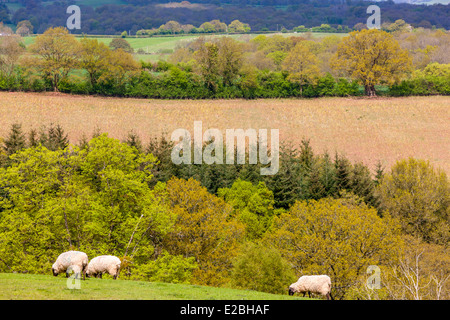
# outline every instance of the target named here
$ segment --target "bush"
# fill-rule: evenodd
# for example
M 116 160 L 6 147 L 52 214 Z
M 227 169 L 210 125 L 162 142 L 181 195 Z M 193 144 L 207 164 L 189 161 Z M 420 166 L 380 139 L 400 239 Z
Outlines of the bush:
M 390 87 L 389 94 L 395 96 L 422 95 L 432 95 L 441 94 L 446 95 L 450 94 L 450 64 L 431 63 L 425 67 L 423 71 L 418 70 L 414 74 L 412 78 L 405 80 L 398 84 L 395 84 Z
M 248 243 L 234 261 L 232 273 L 232 285 L 237 288 L 254 290 L 277 294 L 282 294 L 287 292 L 287 287 L 297 280 L 291 265 L 286 261 L 276 249 L 265 246 L 261 244 Z
M 189 283 L 192 276 L 192 272 L 198 267 L 194 257 L 185 258 L 181 255 L 171 255 L 165 252 L 156 259 L 145 264 L 137 266 L 132 277 L 133 279 L 140 280 L 146 280 L 154 282 L 183 283 Z

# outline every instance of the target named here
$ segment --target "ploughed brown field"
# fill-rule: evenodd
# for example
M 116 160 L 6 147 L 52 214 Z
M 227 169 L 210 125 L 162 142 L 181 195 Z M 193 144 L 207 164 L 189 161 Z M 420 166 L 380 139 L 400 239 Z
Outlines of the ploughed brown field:
M 169 137 L 174 129 L 183 128 L 193 132 L 194 121 L 202 121 L 203 132 L 209 128 L 220 128 L 225 138 L 225 129 L 239 128 L 246 129 L 279 129 L 281 141 L 290 141 L 297 146 L 303 138 L 309 138 L 315 152 L 321 153 L 327 150 L 332 156 L 336 152 L 343 154 L 353 161 L 361 161 L 373 169 L 379 160 L 388 168 L 397 160 L 412 157 L 429 160 L 435 167 L 440 167 L 450 174 L 450 96 L 390 98 L 333 98 L 299 99 L 237 100 L 161 100 L 83 96 L 49 93 L 18 93 L 0 92 L 0 137 L 6 137 L 12 123 L 19 122 L 27 133 L 33 128 L 39 130 L 43 125 L 60 124 L 68 134 L 71 143 L 76 144 L 84 134 L 89 138 L 94 131 L 107 132 L 109 136 L 123 140 L 131 130 L 139 135 L 145 145 L 151 137 L 166 133 Z

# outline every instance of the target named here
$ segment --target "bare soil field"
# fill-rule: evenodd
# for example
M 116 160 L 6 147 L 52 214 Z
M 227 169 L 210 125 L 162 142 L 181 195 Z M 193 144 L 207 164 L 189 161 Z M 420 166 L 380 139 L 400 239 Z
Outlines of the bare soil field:
M 31 128 L 38 129 L 52 123 L 61 125 L 68 134 L 71 143 L 77 143 L 84 133 L 89 138 L 94 131 L 107 132 L 110 136 L 123 140 L 130 131 L 137 133 L 145 144 L 152 137 L 166 133 L 169 137 L 174 129 L 183 128 L 193 132 L 194 121 L 202 121 L 203 131 L 212 128 L 219 128 L 225 136 L 225 129 L 237 128 L 248 129 L 280 129 L 280 141 L 290 141 L 297 146 L 303 138 L 309 138 L 315 152 L 320 153 L 327 151 L 332 155 L 336 152 L 343 154 L 353 161 L 359 161 L 374 168 L 379 159 L 388 169 L 396 160 L 412 157 L 429 160 L 435 167 L 440 167 L 450 175 L 450 96 L 390 98 L 334 98 L 300 99 L 236 100 L 161 100 L 80 96 L 50 93 L 18 93 L 0 92 L 0 137 L 6 137 L 12 123 L 19 122 L 27 133 Z

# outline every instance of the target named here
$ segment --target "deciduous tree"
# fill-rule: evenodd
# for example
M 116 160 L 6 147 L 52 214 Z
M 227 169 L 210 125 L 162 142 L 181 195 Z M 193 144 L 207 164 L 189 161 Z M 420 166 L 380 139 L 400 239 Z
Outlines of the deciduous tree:
M 282 66 L 283 70 L 290 72 L 288 78 L 290 81 L 298 83 L 300 86 L 301 92 L 303 86 L 309 83 L 315 83 L 320 75 L 319 61 L 317 57 L 312 53 L 308 45 L 303 41 L 298 43 L 289 53 L 284 60 Z
M 336 54 L 333 56 L 331 64 L 333 68 L 352 78 L 356 79 L 363 85 L 368 96 L 375 96 L 375 85 L 383 82 L 391 84 L 401 79 L 410 69 L 412 64 L 411 58 L 406 50 L 402 49 L 397 41 L 391 35 L 386 32 L 375 29 L 350 32 L 349 36 L 345 37 L 339 45 Z
M 394 216 L 399 218 L 404 232 L 413 236 L 419 237 L 425 241 L 441 244 L 447 244 L 450 240 L 450 212 L 449 208 L 450 200 L 450 194 L 449 183 L 446 174 L 441 170 L 433 168 L 427 161 L 410 158 L 411 159 L 399 161 L 392 167 L 391 171 L 384 175 L 377 189 L 377 194 L 380 201 L 380 206 L 383 211 L 388 211 Z
M 379 265 L 385 264 L 398 258 L 402 244 L 399 225 L 388 215 L 382 218 L 377 215 L 377 211 L 361 203 L 357 204 L 350 199 L 336 199 L 325 198 L 317 201 L 313 200 L 298 202 L 287 212 L 275 217 L 271 231 L 265 235 L 264 239 L 280 251 L 283 257 L 293 265 L 298 276 L 306 274 L 328 274 L 332 280 L 332 294 L 334 298 L 342 299 L 358 277 L 371 264 Z
M 232 258 L 237 254 L 240 243 L 244 236 L 244 227 L 236 221 L 230 220 L 232 209 L 225 201 L 207 192 L 206 188 L 202 187 L 199 182 L 193 179 L 186 180 L 175 178 L 168 181 L 166 190 L 170 206 L 177 217 L 173 232 L 169 233 L 164 242 L 164 246 L 170 254 L 187 257 L 195 257 L 199 267 L 194 273 L 192 281 L 196 283 L 210 285 L 220 285 L 228 281 L 230 274 Z
M 50 28 L 44 32 L 44 34 L 37 36 L 34 43 L 30 45 L 30 51 L 38 56 L 37 58 L 32 60 L 30 63 L 37 67 L 37 68 L 44 76 L 49 78 L 53 86 L 54 91 L 58 91 L 58 85 L 69 73 L 69 72 L 77 67 L 80 45 L 73 35 L 69 34 L 68 30 L 63 27 L 58 27 L 54 28 Z

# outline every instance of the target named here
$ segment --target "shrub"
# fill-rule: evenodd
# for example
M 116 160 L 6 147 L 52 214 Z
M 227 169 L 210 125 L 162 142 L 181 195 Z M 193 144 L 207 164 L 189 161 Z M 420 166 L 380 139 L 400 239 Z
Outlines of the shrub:
M 282 257 L 279 251 L 261 244 L 248 243 L 236 258 L 233 265 L 232 276 L 232 285 L 237 288 L 254 290 L 277 294 L 282 294 L 287 292 L 287 286 L 296 281 L 296 277 L 291 265 Z
M 132 276 L 133 279 L 144 280 L 155 282 L 182 283 L 190 283 L 190 279 L 192 278 L 192 272 L 196 269 L 198 265 L 194 257 L 185 258 L 181 255 L 171 255 L 165 252 L 156 259 L 144 264 L 137 266 Z

